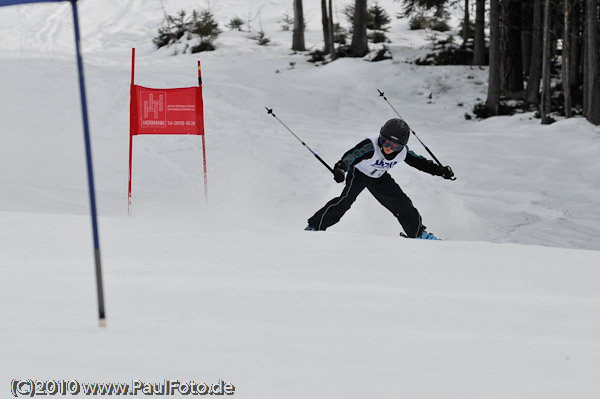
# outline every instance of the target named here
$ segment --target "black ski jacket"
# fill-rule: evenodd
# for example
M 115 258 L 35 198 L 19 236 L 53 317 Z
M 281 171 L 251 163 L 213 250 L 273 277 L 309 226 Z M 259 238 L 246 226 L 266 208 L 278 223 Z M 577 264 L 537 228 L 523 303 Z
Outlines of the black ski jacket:
M 375 149 L 376 136 L 372 136 L 362 141 L 345 153 L 337 164 L 347 171 L 356 166 L 363 161 L 372 159 L 383 155 L 390 165 L 388 169 L 394 166 L 398 162 L 393 162 L 400 154 L 405 154 L 404 162 L 417 169 L 435 176 L 442 176 L 444 172 L 443 168 L 439 165 L 413 152 L 406 147 L 406 151 L 402 151 L 386 156 L 379 148 Z M 369 173 L 364 173 L 368 175 Z

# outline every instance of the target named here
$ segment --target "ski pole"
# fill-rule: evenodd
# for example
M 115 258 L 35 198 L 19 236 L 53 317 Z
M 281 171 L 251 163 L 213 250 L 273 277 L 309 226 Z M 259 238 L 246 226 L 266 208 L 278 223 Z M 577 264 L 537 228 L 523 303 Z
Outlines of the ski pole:
M 410 130 L 417 139 L 423 146 L 426 150 L 432 157 L 440 166 L 444 166 L 431 151 L 418 136 L 415 131 L 411 128 Z M 385 96 L 383 92 L 378 89 L 376 90 L 379 92 L 379 96 L 383 98 L 386 102 L 392 109 L 400 119 L 404 119 L 393 106 L 388 100 Z M 454 180 L 457 178 L 454 178 L 450 180 Z
M 273 110 L 266 107 L 267 113 L 271 115 L 277 119 L 291 134 L 317 158 L 332 174 L 334 173 L 332 168 L 317 154 L 307 145 L 282 121 L 274 114 Z

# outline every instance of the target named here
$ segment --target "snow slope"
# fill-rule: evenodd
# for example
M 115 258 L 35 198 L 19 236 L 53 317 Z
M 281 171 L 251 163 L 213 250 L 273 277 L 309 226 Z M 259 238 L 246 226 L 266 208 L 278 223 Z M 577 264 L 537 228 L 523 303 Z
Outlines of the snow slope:
M 291 2 L 246 0 L 214 2 L 210 5 L 223 27 L 233 16 L 261 15 L 252 22 L 253 30 L 263 29 L 274 44 L 259 47 L 248 32 L 223 32 L 216 52 L 172 56 L 173 49 L 154 50 L 151 40 L 164 14 L 205 5 L 191 0 L 132 0 L 127 2 L 79 1 L 89 105 L 107 306 L 108 328 L 97 329 L 91 234 L 70 6 L 62 3 L 0 8 L 0 117 L 4 139 L 0 151 L 0 282 L 2 383 L 8 393 L 12 378 L 126 382 L 135 379 L 158 383 L 166 378 L 212 382 L 223 379 L 236 385 L 235 395 L 245 398 L 362 397 L 463 398 L 591 398 L 600 395 L 597 378 L 600 367 L 600 226 L 595 204 L 600 196 L 599 130 L 578 117 L 542 127 L 532 114 L 467 121 L 463 115 L 486 95 L 486 69 L 465 67 L 420 67 L 404 62 L 423 52 L 429 33 L 409 31 L 405 20 L 394 20 L 391 32 L 393 61 L 373 63 L 347 58 L 318 68 L 290 50 L 291 33 L 279 30 L 284 13 L 291 13 Z M 419 209 L 429 230 L 447 240 L 439 243 L 399 239 L 399 224 L 366 193 L 362 195 L 344 219 L 325 233 L 302 232 L 307 217 L 341 190 L 325 169 L 263 108 L 269 107 L 329 164 L 395 114 L 376 94 L 380 88 L 440 160 L 452 166 L 459 179 L 451 183 L 403 166 L 391 172 Z M 202 60 L 208 167 L 208 201 L 204 200 L 200 138 L 139 136 L 134 139 L 133 215 L 127 216 L 128 106 L 132 46 L 137 48 L 136 83 L 152 87 L 194 86 L 196 60 Z M 319 4 L 305 4 L 307 47 L 321 47 Z M 392 15 L 400 9 L 398 2 L 381 1 Z M 408 143 L 415 152 L 427 155 L 415 138 Z

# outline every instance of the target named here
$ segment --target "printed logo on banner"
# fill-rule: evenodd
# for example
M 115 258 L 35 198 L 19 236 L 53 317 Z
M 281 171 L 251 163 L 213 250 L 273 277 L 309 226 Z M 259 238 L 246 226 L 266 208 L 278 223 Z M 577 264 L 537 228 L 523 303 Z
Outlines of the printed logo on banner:
M 140 117 L 140 126 L 145 127 L 166 127 L 167 125 L 166 118 L 167 120 L 166 105 L 166 92 L 162 91 L 140 91 L 140 99 L 139 103 L 141 108 Z

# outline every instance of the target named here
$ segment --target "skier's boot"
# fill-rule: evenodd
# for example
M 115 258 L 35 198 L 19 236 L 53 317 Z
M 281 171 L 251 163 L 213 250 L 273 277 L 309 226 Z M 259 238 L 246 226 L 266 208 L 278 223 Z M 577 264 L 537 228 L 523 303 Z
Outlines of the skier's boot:
M 307 225 L 304 230 L 307 231 L 317 231 L 317 229 L 314 229 L 316 228 L 309 226 L 311 225 Z
M 423 231 L 421 235 L 416 237 L 416 239 L 437 240 L 439 239 L 434 235 L 425 231 Z

